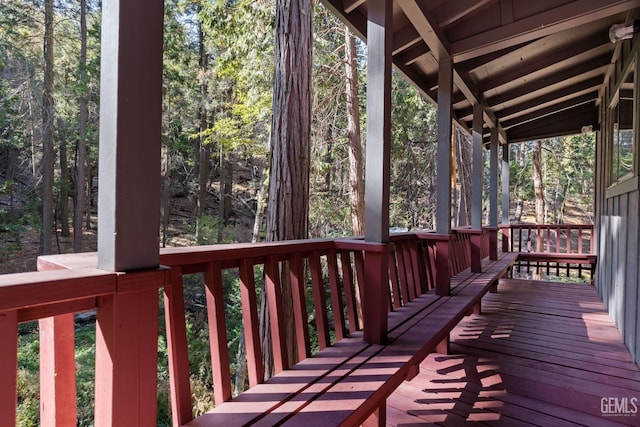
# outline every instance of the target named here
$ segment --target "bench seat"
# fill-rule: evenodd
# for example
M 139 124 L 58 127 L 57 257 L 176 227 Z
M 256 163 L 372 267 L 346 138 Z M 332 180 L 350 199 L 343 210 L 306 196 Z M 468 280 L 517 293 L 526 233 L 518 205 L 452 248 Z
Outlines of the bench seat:
M 451 296 L 437 296 L 431 290 L 389 314 L 387 341 L 385 345 L 369 345 L 363 341 L 361 332 L 357 332 L 280 373 L 188 423 L 188 427 L 253 425 L 319 426 L 358 425 L 368 420 L 383 426 L 387 398 L 403 381 L 417 375 L 419 363 L 443 341 L 462 318 L 472 310 L 482 297 L 508 270 L 516 262 L 517 253 L 503 253 L 497 261 L 484 260 L 482 273 L 473 273 L 468 269 L 452 277 Z

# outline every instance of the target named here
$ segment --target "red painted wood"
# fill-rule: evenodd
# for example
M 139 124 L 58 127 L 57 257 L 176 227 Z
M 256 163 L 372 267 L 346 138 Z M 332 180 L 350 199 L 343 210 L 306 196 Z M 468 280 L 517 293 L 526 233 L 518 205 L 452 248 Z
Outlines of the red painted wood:
M 380 344 L 385 342 L 387 331 L 387 305 L 389 288 L 388 267 L 388 254 L 374 250 L 366 252 L 365 261 L 365 287 L 363 291 L 363 297 L 362 305 L 364 325 L 364 337 L 365 341 L 371 344 Z
M 342 277 L 344 286 L 346 304 L 347 308 L 347 315 L 349 323 L 349 332 L 352 334 L 360 329 L 359 319 L 358 319 L 356 303 L 354 282 L 353 277 L 353 270 L 351 260 L 351 256 L 348 251 L 340 250 L 340 261 L 342 273 Z
M 332 310 L 334 321 L 336 340 L 340 340 L 347 336 L 347 331 L 345 323 L 344 308 L 342 297 L 342 287 L 338 277 L 337 254 L 335 250 L 331 249 L 327 254 L 327 264 L 329 279 L 329 285 L 331 294 Z
M 231 399 L 232 395 L 230 366 L 228 348 L 227 330 L 224 306 L 225 308 L 222 280 L 222 274 L 221 267 L 219 262 L 213 262 L 208 265 L 205 275 L 205 287 L 209 328 L 209 338 L 210 342 L 215 404 L 218 405 Z
M 471 234 L 470 239 L 471 256 L 471 260 L 470 267 L 472 272 L 481 273 L 482 271 L 482 230 L 477 230 L 479 231 L 473 230 L 477 232 Z
M 269 307 L 269 316 L 271 331 L 271 336 L 273 349 L 274 367 L 274 371 L 276 374 L 289 367 L 289 362 L 287 350 L 287 345 L 286 328 L 284 316 L 284 310 L 282 298 L 282 292 L 280 276 L 280 267 L 275 257 L 270 257 L 264 265 L 267 300 Z
M 450 293 L 450 269 L 449 271 L 450 243 L 448 240 L 440 240 L 436 242 L 436 255 L 435 259 L 436 265 L 436 294 L 442 296 L 448 296 Z
M 409 293 L 409 300 L 415 299 L 417 295 L 416 290 L 417 272 L 413 263 L 412 250 L 411 252 L 410 241 L 405 241 L 402 247 L 403 257 L 405 261 L 405 268 L 407 272 L 407 285 Z
M 362 423 L 362 427 L 386 427 L 386 400 Z
M 300 254 L 294 253 L 288 262 L 292 292 L 294 321 L 296 336 L 296 345 L 298 357 L 298 361 L 303 360 L 310 356 L 310 343 L 308 321 L 308 317 L 306 305 L 305 278 L 304 270 Z
M 45 271 L 0 275 L 0 310 L 10 310 L 68 301 L 101 295 L 106 295 L 116 291 L 116 274 L 94 269 L 77 271 L 61 270 Z
M 178 267 L 172 267 L 170 282 L 164 288 L 164 300 L 165 318 L 169 365 L 172 412 L 172 420 L 174 425 L 182 425 L 193 419 L 191 395 L 189 365 L 187 344 L 182 269 Z
M 323 274 L 322 276 L 321 257 L 321 253 L 317 251 L 310 256 L 310 261 L 312 284 L 312 290 L 315 314 L 318 342 L 319 347 L 321 350 L 331 345 L 330 340 L 328 319 Z
M 362 316 L 362 311 L 363 291 L 365 284 L 365 268 L 364 253 L 360 250 L 355 250 L 354 253 L 354 262 L 355 266 L 357 283 L 356 285 L 357 293 L 357 297 L 360 304 L 358 313 L 359 319 L 359 324 L 362 329 L 364 324 Z
M 400 288 L 400 284 L 398 278 L 398 268 L 396 262 L 396 258 L 397 244 L 394 251 L 389 252 L 389 271 L 391 286 L 391 296 L 393 307 L 396 310 L 402 306 L 402 298 Z
M 398 270 L 400 282 L 400 286 L 401 300 L 403 305 L 412 300 L 409 292 L 408 277 L 405 256 L 403 248 L 403 242 L 397 242 L 396 247 L 396 257 L 398 265 Z
M 95 424 L 98 427 L 121 425 L 156 425 L 157 389 L 157 348 L 158 326 L 158 290 L 154 289 L 135 292 L 128 292 L 111 296 L 101 297 L 97 312 L 96 333 Z M 127 283 L 135 277 L 129 277 Z
M 4 310 L 0 312 L 0 342 L 3 342 L 0 346 L 0 425 L 5 426 L 16 426 L 17 395 L 17 361 L 18 339 L 18 318 L 16 310 Z
M 74 313 L 64 314 L 39 320 L 40 356 L 40 420 L 41 426 L 68 426 L 75 425 L 77 421 L 76 410 L 75 341 L 75 332 Z
M 247 363 L 249 382 L 251 388 L 264 381 L 264 369 L 261 348 L 255 284 L 254 269 L 252 262 L 247 258 L 242 260 L 239 272 L 243 320 L 243 325 L 245 333 L 245 341 L 247 356 Z

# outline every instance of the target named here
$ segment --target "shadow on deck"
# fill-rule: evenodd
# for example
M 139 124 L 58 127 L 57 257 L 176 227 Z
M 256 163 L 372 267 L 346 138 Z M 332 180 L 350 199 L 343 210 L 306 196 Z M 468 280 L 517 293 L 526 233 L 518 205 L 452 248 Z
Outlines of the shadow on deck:
M 587 285 L 509 279 L 500 281 L 499 293 L 486 295 L 483 301 L 483 313 L 465 318 L 451 333 L 451 355 L 432 354 L 420 365 L 420 374 L 410 382 L 403 383 L 387 400 L 387 425 L 396 426 L 440 425 L 444 426 L 473 425 L 609 426 L 620 425 L 640 426 L 640 369 L 634 364 L 618 330 L 613 325 L 594 287 Z

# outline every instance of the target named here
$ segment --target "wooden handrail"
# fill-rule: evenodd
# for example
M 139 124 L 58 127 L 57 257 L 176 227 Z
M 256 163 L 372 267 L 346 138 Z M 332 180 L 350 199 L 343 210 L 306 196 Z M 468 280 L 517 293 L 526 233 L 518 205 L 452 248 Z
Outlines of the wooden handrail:
M 96 399 L 96 423 L 116 423 L 133 410 L 142 419 L 155 416 L 155 403 L 144 397 L 156 392 L 155 376 L 150 373 L 151 354 L 156 354 L 158 289 L 163 289 L 166 320 L 174 423 L 183 424 L 192 417 L 183 290 L 183 275 L 201 273 L 204 277 L 211 345 L 215 402 L 219 403 L 232 398 L 227 341 L 222 271 L 233 269 L 238 271 L 245 332 L 250 386 L 265 380 L 258 320 L 258 284 L 256 280 L 257 266 L 262 266 L 267 291 L 276 372 L 312 355 L 309 318 L 314 318 L 320 349 L 357 331 L 378 328 L 379 335 L 386 332 L 386 313 L 398 309 L 435 286 L 435 241 L 431 232 L 392 234 L 389 244 L 368 243 L 360 239 L 320 239 L 251 244 L 239 244 L 162 249 L 160 260 L 166 269 L 129 273 L 110 273 L 89 267 L 98 263 L 96 253 L 42 257 L 39 264 L 46 271 L 0 276 L 0 338 L 5 343 L 0 350 L 1 377 L 14 379 L 4 383 L 0 389 L 0 425 L 14 425 L 16 415 L 16 398 L 17 324 L 23 321 L 70 315 L 91 309 L 97 309 L 99 322 L 96 370 L 97 381 L 104 381 L 111 389 Z M 140 375 L 140 393 L 135 399 L 127 398 L 126 390 L 118 391 L 129 369 L 120 369 L 121 364 L 137 364 L 126 355 L 137 337 L 144 337 L 144 350 L 140 355 L 150 359 L 143 364 L 149 368 Z M 291 288 L 297 352 L 294 361 L 289 358 L 284 330 L 285 309 L 282 305 L 281 282 L 283 271 L 287 274 Z M 459 269 L 468 259 L 466 243 L 460 243 L 453 251 Z M 112 327 L 117 324 L 132 324 L 124 338 Z M 59 372 L 43 372 L 43 381 L 54 381 Z M 65 400 L 53 394 L 46 406 L 51 407 Z M 123 349 L 118 355 L 126 359 L 111 360 L 113 349 Z M 61 365 L 70 371 L 75 366 L 72 358 Z M 73 331 L 73 318 L 64 327 Z M 134 324 L 140 315 L 144 315 L 144 321 Z M 73 388 L 66 396 L 76 396 Z M 386 273 L 377 271 L 382 264 Z M 306 293 L 308 283 L 312 292 Z
M 501 226 L 504 231 L 508 231 L 509 245 L 509 250 L 517 252 L 558 253 L 571 254 L 593 254 L 593 225 L 589 224 L 510 224 Z

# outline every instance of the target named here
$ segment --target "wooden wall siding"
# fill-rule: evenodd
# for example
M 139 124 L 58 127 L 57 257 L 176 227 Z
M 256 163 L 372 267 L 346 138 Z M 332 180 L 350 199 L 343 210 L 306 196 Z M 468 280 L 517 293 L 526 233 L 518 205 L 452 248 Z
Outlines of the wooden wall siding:
M 640 256 L 640 189 L 632 188 L 628 191 L 617 194 L 608 189 L 609 175 L 609 154 L 607 148 L 611 144 L 612 134 L 612 123 L 608 106 L 616 90 L 620 77 L 624 75 L 638 49 L 638 40 L 636 39 L 632 48 L 629 42 L 620 47 L 618 54 L 614 56 L 616 63 L 613 67 L 612 75 L 602 94 L 600 116 L 600 130 L 598 134 L 596 152 L 596 217 L 598 265 L 595 284 L 614 323 L 621 333 L 636 363 L 640 365 L 640 328 L 637 323 L 640 318 L 639 266 Z M 638 144 L 638 132 L 636 132 L 636 144 Z M 639 92 L 636 88 L 636 101 Z

